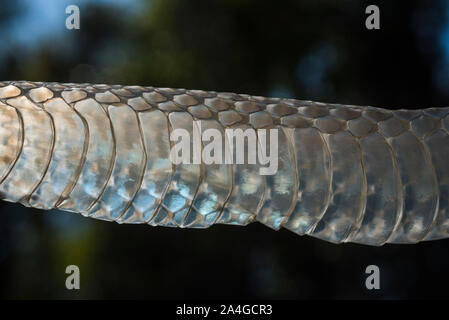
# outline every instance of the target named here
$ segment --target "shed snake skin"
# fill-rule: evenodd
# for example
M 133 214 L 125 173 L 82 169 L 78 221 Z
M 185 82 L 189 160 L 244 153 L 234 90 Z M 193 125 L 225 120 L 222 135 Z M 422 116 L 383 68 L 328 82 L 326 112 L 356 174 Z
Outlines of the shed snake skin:
M 310 235 L 333 243 L 352 242 L 371 245 L 382 245 L 386 243 L 410 243 L 449 237 L 449 108 L 432 108 L 417 110 L 388 110 L 379 108 L 330 104 L 316 102 L 192 90 L 135 86 L 21 82 L 0 82 L 0 199 L 40 209 L 58 209 L 80 213 L 85 216 L 122 223 L 144 223 L 155 226 L 206 228 L 216 223 L 242 225 L 258 221 L 276 230 L 283 227 L 300 235 Z M 226 128 L 278 128 L 278 171 L 272 176 L 259 174 L 259 164 L 184 164 L 174 165 L 169 159 L 171 130 L 182 128 L 191 133 L 195 129 L 194 119 L 200 121 L 202 128 L 213 128 L 223 133 Z

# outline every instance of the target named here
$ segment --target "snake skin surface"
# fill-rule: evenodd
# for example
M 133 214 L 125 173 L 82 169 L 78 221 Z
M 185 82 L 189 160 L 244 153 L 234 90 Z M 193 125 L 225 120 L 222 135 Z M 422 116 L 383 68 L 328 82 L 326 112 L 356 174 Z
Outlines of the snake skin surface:
M 373 245 L 388 243 L 410 243 L 449 237 L 449 108 L 433 108 L 417 110 L 389 110 L 371 107 L 347 106 L 289 99 L 269 98 L 239 94 L 135 86 L 17 82 L 0 82 L 0 199 L 42 209 L 59 209 L 76 212 L 90 217 L 122 223 L 145 223 L 155 226 L 205 228 L 217 223 L 243 225 L 258 221 L 276 230 L 283 227 L 301 235 L 309 235 L 335 243 L 352 242 Z M 278 145 L 267 144 L 272 149 L 276 147 L 279 155 L 277 171 L 274 175 L 260 175 L 261 164 L 172 163 L 169 155 L 174 143 L 169 136 L 178 128 L 191 134 L 210 128 L 225 137 L 224 149 L 234 154 L 236 146 L 225 133 L 225 129 L 277 129 Z M 193 160 L 201 156 L 201 148 L 208 147 L 200 140 L 189 142 Z M 258 135 L 256 145 L 266 143 Z

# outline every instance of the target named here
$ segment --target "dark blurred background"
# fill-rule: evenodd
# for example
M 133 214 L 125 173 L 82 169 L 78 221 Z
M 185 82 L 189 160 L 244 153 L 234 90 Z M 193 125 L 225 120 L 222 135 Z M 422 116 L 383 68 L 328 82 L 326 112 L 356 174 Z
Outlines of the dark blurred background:
M 20 80 L 152 85 L 233 92 L 395 108 L 412 108 L 447 105 L 449 100 L 449 1 L 339 1 L 173 0 L 134 1 L 130 0 L 21 0 L 2 1 L 0 13 L 0 80 Z M 57 211 L 43 212 L 3 201 L 0 205 L 0 298 L 205 298 L 365 298 L 372 299 L 449 297 L 449 240 L 409 245 L 387 245 L 379 248 L 352 244 L 334 245 L 309 237 L 300 237 L 286 230 L 277 232 L 256 223 L 247 227 L 215 226 L 207 230 L 156 228 L 143 225 L 123 225 L 87 219 L 75 214 Z M 81 272 L 81 290 L 71 292 L 65 288 L 65 267 L 72 264 L 79 265 Z M 365 290 L 365 267 L 371 264 L 379 265 L 381 273 L 381 290 Z M 66 5 L 77 4 L 81 11 L 81 30 L 65 29 Z M 380 7 L 381 30 L 367 30 L 365 8 L 372 3 Z

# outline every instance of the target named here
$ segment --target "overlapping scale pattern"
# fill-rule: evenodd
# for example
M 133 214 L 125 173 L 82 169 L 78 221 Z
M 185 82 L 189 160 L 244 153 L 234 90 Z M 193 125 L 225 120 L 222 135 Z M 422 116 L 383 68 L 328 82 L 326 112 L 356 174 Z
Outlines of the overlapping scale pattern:
M 206 228 L 215 223 L 242 225 L 257 221 L 275 229 L 284 227 L 300 235 L 306 234 L 336 243 L 351 242 L 373 245 L 388 243 L 408 243 L 449 237 L 449 108 L 392 111 L 373 107 L 346 106 L 291 99 L 267 98 L 240 94 L 135 86 L 48 83 L 19 81 L 13 82 L 0 82 L 0 198 L 42 209 L 58 208 L 97 218 L 125 223 L 146 223 L 155 226 Z M 189 150 L 188 163 L 175 161 L 180 155 L 176 148 L 182 145 L 179 132 L 184 132 L 192 139 L 183 144 Z M 265 161 L 270 153 L 277 153 L 275 174 L 261 174 L 269 166 Z M 236 129 L 245 134 L 240 146 L 235 135 Z M 211 140 L 221 140 L 220 149 L 211 149 Z M 257 153 L 257 161 L 249 163 L 251 149 Z M 276 138 L 269 136 L 272 129 L 276 130 Z M 221 158 L 219 163 L 209 160 Z
M 214 223 L 221 214 L 223 206 L 228 199 L 233 186 L 232 171 L 232 166 L 226 164 L 226 148 L 229 148 L 225 141 L 220 140 L 221 136 L 226 138 L 224 129 L 216 120 L 203 120 L 198 122 L 204 132 L 210 132 L 212 136 L 205 136 L 204 139 L 207 140 L 220 141 L 220 146 L 212 150 L 205 145 L 203 149 L 204 153 L 208 155 L 205 162 L 202 182 L 199 187 L 191 208 L 184 221 L 187 227 L 204 228 L 209 226 Z M 215 158 L 221 161 L 211 161 Z M 210 143 L 209 146 L 215 146 Z
M 169 131 L 169 127 L 167 118 L 165 114 L 157 109 L 149 112 L 142 112 L 138 114 L 140 127 L 144 141 L 145 152 L 147 160 L 145 170 L 143 174 L 141 185 L 134 199 L 129 207 L 123 215 L 118 221 L 125 223 L 142 223 L 150 221 L 159 207 L 171 180 L 173 169 L 172 163 L 169 159 L 170 150 Z
M 58 208 L 81 213 L 87 215 L 88 210 L 92 207 L 101 195 L 110 177 L 112 167 L 115 161 L 115 144 L 113 139 L 110 121 L 106 112 L 100 104 L 93 99 L 90 98 L 76 103 L 73 107 L 84 120 L 87 125 L 88 133 L 87 150 L 84 156 L 84 163 L 81 171 L 73 188 L 67 197 L 58 206 Z M 69 140 L 65 143 L 71 144 Z
M 222 213 L 217 222 L 221 223 L 239 225 L 245 225 L 255 220 L 263 203 L 266 186 L 266 181 L 264 176 L 260 175 L 260 168 L 259 164 L 253 164 L 244 163 L 233 165 L 233 188 L 229 198 L 225 205 Z M 233 161 L 236 162 L 236 153 L 237 143 L 235 136 L 227 135 L 227 139 L 229 143 Z M 234 125 L 232 129 L 246 131 L 252 129 L 249 125 Z
M 285 225 L 286 228 L 300 235 L 305 234 L 314 229 L 324 214 L 329 204 L 331 192 L 331 174 L 330 176 L 331 165 L 329 152 L 325 141 L 321 133 L 315 128 L 287 128 L 291 130 L 291 139 L 294 143 L 297 175 L 299 185 L 297 199 L 293 211 Z
M 83 155 L 86 137 L 85 127 L 83 122 L 73 109 L 60 98 L 56 98 L 43 104 L 44 108 L 51 116 L 53 120 L 55 129 L 55 140 L 51 160 L 47 172 L 39 185 L 30 197 L 30 205 L 37 208 L 44 209 L 50 209 L 55 207 L 60 200 L 67 195 L 63 192 L 70 188 L 76 182 L 75 177 L 76 172 L 81 169 Z M 70 143 L 67 143 L 67 137 L 71 137 Z
M 3 199 L 13 202 L 20 202 L 25 205 L 29 205 L 28 202 L 30 196 L 34 191 L 44 176 L 48 167 L 51 158 L 54 140 L 54 131 L 51 118 L 42 108 L 34 104 L 25 95 L 7 100 L 7 104 L 15 108 L 22 119 L 21 126 L 22 124 L 23 142 L 22 149 L 12 169 L 2 182 L 0 186 L 0 193 Z
M 187 160 L 176 165 L 172 178 L 161 204 L 153 219 L 149 223 L 153 225 L 159 225 L 175 227 L 178 226 L 184 227 L 186 218 L 190 211 L 201 180 L 201 165 L 196 163 L 200 156 L 201 150 L 201 141 L 196 141 L 195 143 L 193 138 L 186 142 L 190 152 L 187 156 Z M 199 130 L 197 126 L 193 121 L 193 117 L 188 114 L 177 112 L 169 113 L 169 121 L 173 129 L 182 129 L 186 135 L 178 137 L 181 139 L 194 136 L 194 132 Z M 178 155 L 183 157 L 183 154 L 175 151 L 171 155 L 172 159 L 177 163 L 175 159 Z
M 264 175 L 266 187 L 264 197 L 264 202 L 256 218 L 260 222 L 276 230 L 280 228 L 285 223 L 292 212 L 296 201 L 298 186 L 298 178 L 296 172 L 296 164 L 293 149 L 293 144 L 282 128 L 270 128 L 266 135 L 270 135 L 270 144 L 265 139 L 261 139 L 264 135 L 258 135 L 259 150 L 263 150 L 265 145 L 267 154 L 273 153 L 278 155 L 277 166 L 275 173 Z M 277 135 L 271 137 L 271 131 Z M 272 129 L 278 130 L 273 132 Z
M 346 241 L 354 229 L 358 227 L 364 209 L 366 193 L 366 187 L 364 170 L 361 163 L 360 154 L 360 148 L 354 136 L 346 131 L 338 131 L 340 132 L 327 136 L 326 140 L 329 147 L 332 161 L 332 195 L 328 206 L 323 216 L 311 234 L 316 237 L 333 242 L 337 243 Z
M 367 190 L 365 209 L 361 226 L 356 232 L 352 240 L 353 242 L 366 243 L 376 245 L 380 245 L 384 243 L 389 239 L 393 232 L 399 219 L 398 215 L 402 213 L 402 192 L 400 179 L 397 169 L 397 165 L 387 142 L 381 135 L 376 133 L 362 138 L 360 142 L 363 164 L 366 177 Z
M 138 120 L 136 113 L 128 106 L 122 104 L 108 106 L 108 114 L 111 120 L 115 141 L 115 159 L 110 178 L 106 187 L 102 195 L 89 210 L 88 215 L 95 218 L 113 221 L 121 217 L 130 204 L 137 192 L 141 184 L 144 166 L 146 161 L 143 149 L 143 143 L 140 134 Z
M 22 121 L 15 109 L 0 102 L 0 181 L 3 181 L 8 175 L 16 161 L 22 149 Z

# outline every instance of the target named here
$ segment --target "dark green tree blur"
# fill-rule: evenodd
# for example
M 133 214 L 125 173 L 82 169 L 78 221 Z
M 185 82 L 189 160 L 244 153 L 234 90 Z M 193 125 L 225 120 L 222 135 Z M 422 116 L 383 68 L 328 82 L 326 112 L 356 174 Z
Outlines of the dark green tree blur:
M 7 28 L 24 9 L 12 1 L 3 3 L 0 12 L 0 80 L 17 80 L 132 84 L 222 91 L 394 108 L 414 108 L 447 105 L 449 94 L 445 65 L 449 65 L 449 38 L 444 43 L 445 28 L 449 28 L 447 1 L 375 1 L 381 11 L 381 30 L 367 30 L 365 25 L 367 1 L 337 1 L 173 0 L 136 1 L 138 9 L 118 7 L 112 4 L 90 2 L 81 7 L 81 30 L 69 31 L 64 26 L 28 47 L 15 41 Z M 179 230 L 138 225 L 121 225 L 86 219 L 75 214 L 59 212 L 43 212 L 8 203 L 1 203 L 0 244 L 0 297 L 7 298 L 341 298 L 391 298 L 448 297 L 449 240 L 406 246 L 392 245 L 376 248 L 350 244 L 337 246 L 309 237 L 300 237 L 286 230 L 275 232 L 259 224 L 246 227 L 215 226 L 207 230 Z M 382 275 L 380 292 L 370 292 L 364 288 L 365 268 L 370 264 L 379 265 Z M 75 264 L 81 268 L 81 291 L 65 290 L 65 266 Z

